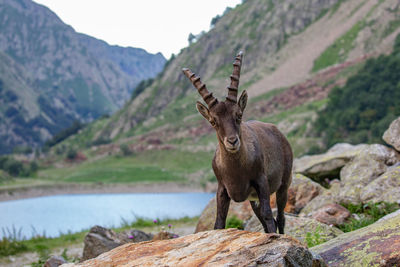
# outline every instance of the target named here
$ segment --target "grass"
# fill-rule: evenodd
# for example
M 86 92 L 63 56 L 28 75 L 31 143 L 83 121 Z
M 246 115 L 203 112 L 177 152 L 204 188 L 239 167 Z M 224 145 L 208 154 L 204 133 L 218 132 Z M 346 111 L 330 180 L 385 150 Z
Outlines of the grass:
M 322 236 L 322 228 L 319 226 L 317 226 L 314 231 L 315 232 L 307 232 L 306 234 L 305 241 L 308 247 L 310 248 L 317 245 L 321 244 L 329 240 L 326 237 Z
M 15 255 L 26 252 L 37 252 L 40 256 L 38 263 L 42 263 L 43 259 L 47 259 L 50 252 L 57 248 L 67 247 L 76 244 L 83 243 L 84 238 L 88 231 L 87 230 L 76 233 L 71 233 L 63 234 L 55 238 L 47 238 L 49 237 L 39 235 L 33 238 L 26 240 L 19 240 L 18 234 L 14 231 L 13 235 L 6 238 L 4 237 L 0 242 L 0 258 L 11 255 Z M 185 217 L 178 219 L 162 219 L 164 220 L 157 219 L 156 224 L 153 219 L 143 218 L 136 218 L 136 220 L 132 222 L 122 221 L 122 227 L 112 229 L 116 232 L 121 232 L 132 228 L 148 232 L 155 232 L 159 231 L 163 225 L 166 229 L 169 224 L 172 232 L 175 227 L 188 226 L 192 226 L 197 223 L 199 217 Z M 65 254 L 68 251 L 64 250 Z
M 340 37 L 330 46 L 315 60 L 313 65 L 312 72 L 316 72 L 332 65 L 343 62 L 346 60 L 348 54 L 353 47 L 355 39 L 357 38 L 358 34 L 363 28 L 365 24 L 363 20 L 357 22 L 352 28 Z
M 172 181 L 176 181 L 180 182 L 185 181 L 185 176 L 196 171 L 209 167 L 212 156 L 212 153 L 204 152 L 197 152 L 193 153 L 184 151 L 174 150 L 163 150 L 159 151 L 146 151 L 139 154 L 126 157 L 111 156 L 92 162 L 85 162 L 81 164 L 62 168 L 51 168 L 43 170 L 38 173 L 38 178 L 42 180 L 47 180 L 60 182 L 89 183 L 97 182 L 108 183 L 152 182 Z
M 360 219 L 351 218 L 349 222 L 339 226 L 339 228 L 344 232 L 348 232 L 356 230 L 364 227 L 374 223 L 384 216 L 393 212 L 399 209 L 399 204 L 395 203 L 382 202 L 376 203 L 369 202 L 365 204 L 346 204 L 342 203 L 341 205 L 349 210 L 353 214 L 357 214 Z

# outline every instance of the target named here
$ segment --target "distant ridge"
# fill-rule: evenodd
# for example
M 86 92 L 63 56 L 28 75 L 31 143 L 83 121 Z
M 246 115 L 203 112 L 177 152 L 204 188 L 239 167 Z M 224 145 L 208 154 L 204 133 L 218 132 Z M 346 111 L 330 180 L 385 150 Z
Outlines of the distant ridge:
M 161 53 L 149 54 L 143 49 L 128 47 L 110 46 L 105 42 L 86 35 L 75 32 L 73 28 L 65 24 L 49 9 L 30 0 L 0 0 L 0 153 L 10 153 L 15 146 L 23 145 L 36 147 L 62 129 L 69 126 L 74 120 L 90 121 L 104 114 L 109 114 L 122 107 L 125 102 L 129 100 L 133 90 L 141 80 L 150 78 L 155 76 L 162 70 L 166 60 Z

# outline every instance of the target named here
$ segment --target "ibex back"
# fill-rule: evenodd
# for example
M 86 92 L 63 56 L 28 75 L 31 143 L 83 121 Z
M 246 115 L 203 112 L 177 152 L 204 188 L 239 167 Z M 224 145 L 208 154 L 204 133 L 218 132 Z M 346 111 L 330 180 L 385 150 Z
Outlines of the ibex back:
M 217 216 L 214 229 L 224 229 L 231 198 L 238 203 L 249 199 L 254 212 L 262 224 L 266 233 L 276 232 L 276 224 L 279 229 L 279 233 L 283 234 L 285 222 L 284 211 L 287 200 L 287 193 L 291 180 L 291 174 L 293 155 L 290 145 L 284 135 L 272 124 L 255 121 L 242 122 L 242 116 L 247 103 L 247 94 L 244 90 L 237 102 L 237 97 L 241 65 L 243 55 L 241 51 L 236 57 L 232 67 L 234 67 L 230 85 L 228 89 L 228 94 L 225 101 L 220 102 L 207 90 L 206 85 L 202 83 L 198 77 L 188 69 L 183 69 L 184 74 L 189 78 L 209 108 L 198 101 L 196 106 L 199 112 L 215 129 L 219 145 L 216 150 L 212 165 L 213 169 L 218 181 L 217 200 Z M 276 222 L 273 217 L 270 205 L 270 195 L 275 192 L 278 212 Z M 252 198 L 255 193 L 259 203 Z

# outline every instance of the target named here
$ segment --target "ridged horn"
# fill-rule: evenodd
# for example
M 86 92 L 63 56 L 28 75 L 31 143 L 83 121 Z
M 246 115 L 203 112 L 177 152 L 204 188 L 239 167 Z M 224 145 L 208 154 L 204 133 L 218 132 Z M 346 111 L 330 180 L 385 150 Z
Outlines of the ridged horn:
M 243 55 L 243 51 L 240 51 L 236 57 L 233 63 L 233 72 L 231 76 L 230 75 L 231 82 L 229 86 L 227 87 L 228 91 L 228 96 L 225 98 L 228 100 L 235 103 L 237 102 L 238 87 L 239 85 L 240 73 Z
M 187 68 L 183 68 L 182 70 L 186 77 L 189 78 L 193 85 L 198 91 L 201 96 L 208 106 L 210 108 L 216 104 L 218 103 L 218 101 L 207 89 L 205 84 L 201 82 L 200 77 L 196 76 L 195 73 L 191 72 L 191 70 Z

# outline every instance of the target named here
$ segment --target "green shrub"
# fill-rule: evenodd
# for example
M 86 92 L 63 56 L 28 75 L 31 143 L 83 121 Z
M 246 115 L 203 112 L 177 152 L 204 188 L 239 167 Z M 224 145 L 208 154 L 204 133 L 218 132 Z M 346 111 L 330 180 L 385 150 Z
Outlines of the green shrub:
M 120 149 L 123 155 L 126 156 L 131 155 L 132 153 L 132 152 L 127 144 L 121 144 L 120 147 Z
M 70 148 L 67 153 L 67 156 L 66 154 L 67 159 L 72 160 L 76 158 L 77 154 L 77 153 L 76 149 L 72 148 Z
M 235 228 L 243 230 L 244 229 L 244 225 L 242 220 L 238 219 L 236 216 L 232 216 L 227 219 L 226 226 L 225 228 L 227 229 L 230 228 Z
M 110 138 L 106 137 L 100 137 L 96 139 L 97 140 L 92 141 L 91 145 L 95 146 L 100 145 L 107 144 L 111 143 L 112 140 Z

